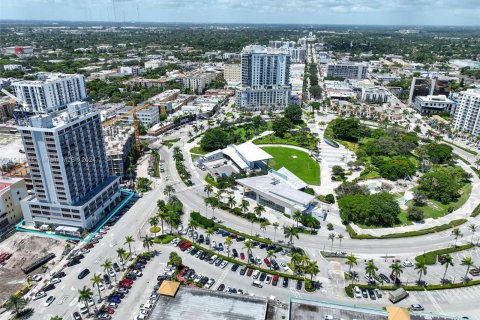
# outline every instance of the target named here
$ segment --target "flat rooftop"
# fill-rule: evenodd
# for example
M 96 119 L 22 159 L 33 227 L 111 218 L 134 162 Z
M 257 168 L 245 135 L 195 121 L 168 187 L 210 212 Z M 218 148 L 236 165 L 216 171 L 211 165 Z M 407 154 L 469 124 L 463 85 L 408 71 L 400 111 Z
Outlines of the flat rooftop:
M 267 306 L 267 300 L 260 298 L 201 289 L 184 287 L 181 287 L 175 297 L 160 296 L 148 320 L 174 320 L 183 319 L 220 320 L 263 320 L 266 318 Z

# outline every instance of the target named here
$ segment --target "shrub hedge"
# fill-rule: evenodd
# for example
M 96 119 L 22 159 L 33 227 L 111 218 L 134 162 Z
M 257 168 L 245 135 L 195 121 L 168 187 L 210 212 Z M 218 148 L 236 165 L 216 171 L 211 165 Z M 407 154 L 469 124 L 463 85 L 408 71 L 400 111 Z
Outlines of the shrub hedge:
M 457 247 L 441 249 L 433 251 L 427 252 L 414 258 L 418 262 L 423 262 L 428 265 L 432 265 L 436 264 L 438 255 L 442 255 L 456 252 L 470 249 L 471 248 L 475 246 L 472 244 L 465 244 L 467 245 L 457 246 Z

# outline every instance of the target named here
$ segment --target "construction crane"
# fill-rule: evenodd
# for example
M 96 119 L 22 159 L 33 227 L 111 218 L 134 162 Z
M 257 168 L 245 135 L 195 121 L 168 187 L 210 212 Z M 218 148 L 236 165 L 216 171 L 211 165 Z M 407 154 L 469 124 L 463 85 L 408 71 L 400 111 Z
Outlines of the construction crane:
M 132 109 L 129 111 L 113 118 L 102 123 L 102 127 L 107 127 L 112 125 L 121 120 L 130 116 L 131 114 L 133 117 L 133 121 L 135 141 L 135 147 L 138 154 L 139 154 L 141 150 L 139 128 L 139 123 L 137 115 L 137 112 L 152 107 L 152 105 L 148 103 L 146 103 L 140 106 L 136 107 L 135 101 L 132 101 Z
M 29 106 L 26 102 L 16 96 L 4 89 L 1 89 L 1 93 L 2 92 L 17 103 L 19 105 L 20 105 L 19 111 L 20 113 L 20 117 L 16 116 L 15 117 L 15 112 L 14 114 L 15 120 L 21 124 L 20 122 L 23 121 L 24 116 L 25 118 L 25 113 L 28 112 Z

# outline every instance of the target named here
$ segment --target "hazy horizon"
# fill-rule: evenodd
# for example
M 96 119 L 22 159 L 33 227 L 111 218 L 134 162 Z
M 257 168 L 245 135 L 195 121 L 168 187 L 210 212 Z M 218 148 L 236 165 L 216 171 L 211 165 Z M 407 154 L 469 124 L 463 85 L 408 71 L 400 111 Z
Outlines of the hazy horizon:
M 148 23 L 200 23 L 204 24 L 227 23 L 246 24 L 357 25 L 434 26 L 480 26 L 480 1 L 472 0 L 457 0 L 453 6 L 451 1 L 441 0 L 393 0 L 389 1 L 377 0 L 284 0 L 280 6 L 276 0 L 255 1 L 251 0 L 91 0 L 78 1 L 69 0 L 3 0 L 0 4 L 0 20 L 83 22 L 108 22 L 125 23 L 129 22 Z

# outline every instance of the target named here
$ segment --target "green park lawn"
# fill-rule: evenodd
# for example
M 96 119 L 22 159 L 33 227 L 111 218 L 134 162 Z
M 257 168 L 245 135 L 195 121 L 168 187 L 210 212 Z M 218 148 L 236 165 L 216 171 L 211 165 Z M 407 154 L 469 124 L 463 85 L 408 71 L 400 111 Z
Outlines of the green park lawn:
M 281 167 L 285 167 L 305 182 L 312 185 L 320 185 L 320 165 L 305 152 L 295 149 L 283 147 L 261 147 L 274 158 L 269 161 L 269 166 L 274 169 L 280 169 Z

